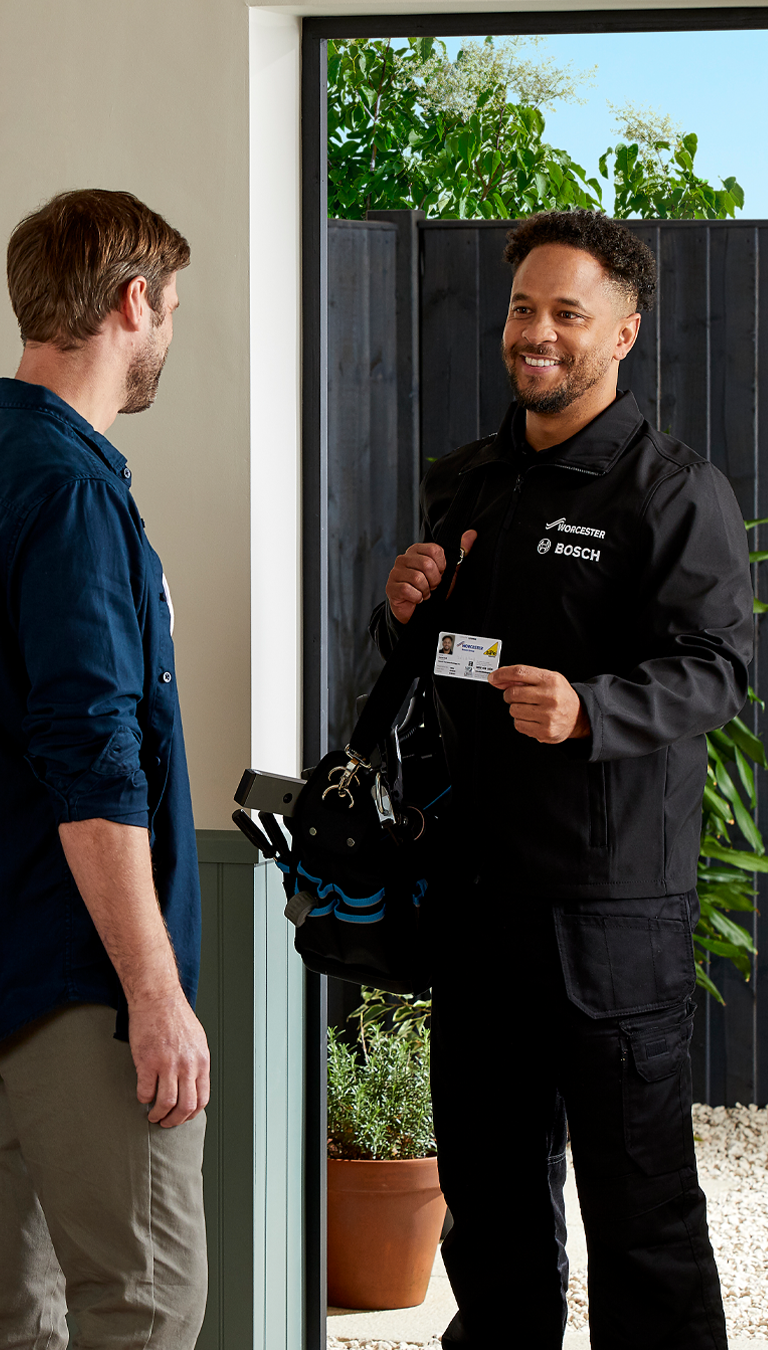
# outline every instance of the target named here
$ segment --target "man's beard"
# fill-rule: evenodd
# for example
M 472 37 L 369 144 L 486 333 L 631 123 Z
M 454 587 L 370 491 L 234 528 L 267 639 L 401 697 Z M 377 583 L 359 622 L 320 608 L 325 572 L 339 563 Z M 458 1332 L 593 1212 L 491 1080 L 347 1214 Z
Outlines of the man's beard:
M 135 413 L 145 410 L 151 406 L 155 399 L 161 374 L 167 355 L 167 347 L 161 356 L 158 349 L 154 333 L 150 333 L 144 347 L 135 357 L 126 374 L 125 401 L 119 412 L 126 414 Z
M 545 350 L 515 347 L 510 352 L 503 348 L 503 357 L 512 389 L 520 406 L 527 410 L 545 414 L 557 413 L 566 409 L 601 380 L 610 366 L 610 356 L 606 359 L 600 351 L 594 351 L 578 360 L 570 356 L 553 358 L 561 362 L 560 368 L 563 376 L 556 386 L 545 389 L 538 388 L 534 376 L 529 384 L 523 385 L 518 379 L 517 357 L 522 354 L 545 358 L 553 355 Z

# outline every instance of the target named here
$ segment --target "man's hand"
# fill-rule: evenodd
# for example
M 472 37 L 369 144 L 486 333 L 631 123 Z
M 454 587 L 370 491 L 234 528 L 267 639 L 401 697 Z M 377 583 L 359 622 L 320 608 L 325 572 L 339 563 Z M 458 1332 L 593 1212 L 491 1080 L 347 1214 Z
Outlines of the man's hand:
M 147 1118 L 169 1128 L 193 1117 L 207 1104 L 209 1096 L 209 1054 L 205 1034 L 181 989 L 176 961 L 154 889 L 148 830 L 98 818 L 59 825 L 62 846 L 74 880 L 122 985 L 128 1005 L 130 1046 L 137 1073 L 137 1100 L 154 1104 Z
M 501 667 L 489 675 L 489 684 L 502 691 L 517 731 L 545 744 L 557 744 L 569 739 L 584 738 L 592 734 L 589 719 L 579 696 L 564 676 L 557 672 L 520 665 Z
M 210 1095 L 209 1053 L 205 1033 L 179 986 L 165 996 L 140 998 L 129 1007 L 129 1038 L 132 1055 L 137 1072 L 137 1099 L 144 1104 L 153 1103 L 147 1119 L 164 1127 L 171 1127 L 192 1119 L 206 1106 Z
M 440 583 L 446 566 L 444 550 L 435 543 L 413 543 L 404 554 L 398 556 L 387 581 L 386 594 L 394 617 L 401 623 L 407 624 L 417 605 L 428 598 Z M 467 555 L 478 535 L 475 529 L 463 532 L 460 543 L 461 547 Z M 454 589 L 458 566 L 449 593 Z

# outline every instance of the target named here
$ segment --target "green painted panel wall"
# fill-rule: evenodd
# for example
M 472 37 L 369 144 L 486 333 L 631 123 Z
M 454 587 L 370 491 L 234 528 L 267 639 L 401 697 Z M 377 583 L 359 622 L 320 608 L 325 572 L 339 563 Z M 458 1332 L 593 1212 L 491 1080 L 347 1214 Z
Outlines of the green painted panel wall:
M 264 863 L 242 836 L 222 831 L 199 831 L 198 842 L 203 909 L 203 947 L 198 1011 L 209 1038 L 212 1056 L 212 1099 L 209 1107 L 204 1172 L 210 1274 L 209 1303 L 197 1350 L 302 1350 L 303 1306 L 303 966 L 293 950 L 290 927 L 282 914 L 284 899 L 279 872 L 272 863 Z

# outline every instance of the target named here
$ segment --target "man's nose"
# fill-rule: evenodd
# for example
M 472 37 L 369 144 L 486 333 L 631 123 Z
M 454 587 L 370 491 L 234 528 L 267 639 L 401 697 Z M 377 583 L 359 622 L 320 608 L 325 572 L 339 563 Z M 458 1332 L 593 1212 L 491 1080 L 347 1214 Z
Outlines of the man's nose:
M 549 316 L 531 316 L 522 331 L 522 338 L 533 346 L 538 346 L 544 344 L 551 344 L 557 341 L 557 332 Z

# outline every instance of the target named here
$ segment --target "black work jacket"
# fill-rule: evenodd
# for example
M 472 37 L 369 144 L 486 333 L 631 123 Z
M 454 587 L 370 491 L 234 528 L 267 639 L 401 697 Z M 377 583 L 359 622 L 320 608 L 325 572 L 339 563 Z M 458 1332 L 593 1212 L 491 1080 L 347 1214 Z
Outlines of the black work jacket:
M 524 435 L 524 413 L 512 405 L 497 435 L 460 448 L 434 463 L 421 484 L 423 538 L 433 538 L 465 472 L 480 477 L 479 490 L 470 522 L 479 534 L 461 569 L 448 609 L 451 630 L 502 641 L 501 665 L 521 663 L 562 673 L 577 691 L 589 717 L 592 738 L 548 746 L 516 731 L 501 692 L 483 683 L 435 677 L 439 715 L 465 842 L 476 855 L 501 863 L 520 891 L 556 898 L 615 898 L 677 894 L 695 887 L 706 767 L 705 732 L 725 723 L 745 705 L 753 635 L 752 594 L 745 525 L 729 482 L 712 464 L 645 421 L 627 391 L 576 436 L 540 454 L 520 473 L 517 444 Z M 403 628 L 383 604 L 372 617 L 371 633 L 385 655 Z

